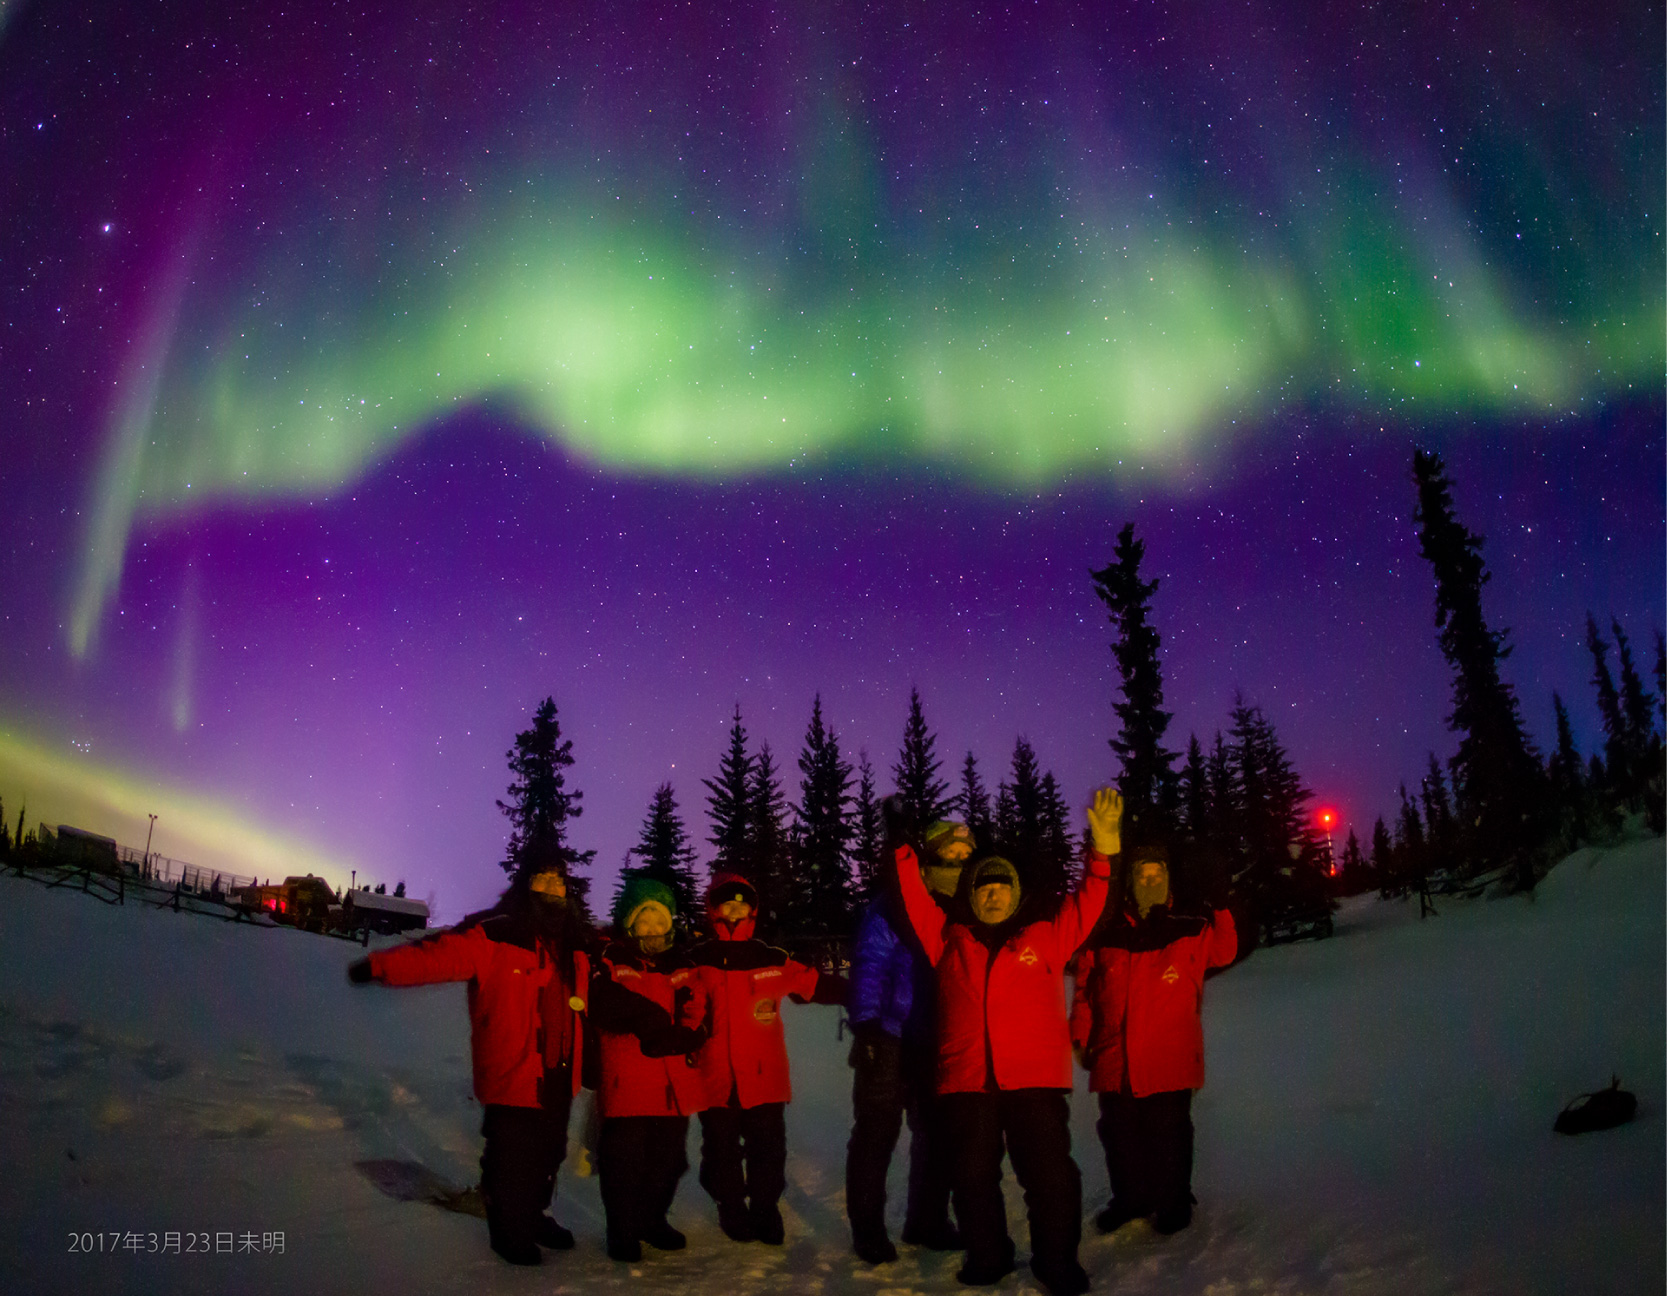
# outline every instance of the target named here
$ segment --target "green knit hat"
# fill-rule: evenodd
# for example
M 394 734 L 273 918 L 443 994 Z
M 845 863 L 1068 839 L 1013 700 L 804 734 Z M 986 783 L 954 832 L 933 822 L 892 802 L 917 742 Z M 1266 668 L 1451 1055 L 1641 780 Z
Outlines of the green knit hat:
M 965 845 L 969 852 L 976 849 L 976 839 L 966 824 L 954 821 L 940 820 L 930 825 L 924 832 L 922 843 L 928 853 L 935 856 L 952 844 L 958 842 Z
M 643 909 L 652 906 L 658 906 L 666 912 L 668 919 L 676 916 L 676 900 L 670 889 L 660 881 L 639 874 L 627 877 L 615 899 L 612 910 L 613 921 L 621 934 L 629 933 L 633 923 Z

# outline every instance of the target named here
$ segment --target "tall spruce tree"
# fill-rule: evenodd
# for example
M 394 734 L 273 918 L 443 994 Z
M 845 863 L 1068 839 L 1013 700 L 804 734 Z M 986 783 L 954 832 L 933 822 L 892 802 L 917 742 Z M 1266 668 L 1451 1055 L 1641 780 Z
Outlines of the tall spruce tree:
M 975 754 L 969 750 L 963 763 L 961 789 L 954 807 L 973 834 L 978 849 L 988 849 L 993 839 L 993 825 L 991 800 L 978 768 Z
M 621 871 L 620 890 L 630 875 L 645 876 L 666 885 L 676 899 L 679 919 L 690 920 L 696 916 L 697 886 L 694 870 L 696 852 L 679 811 L 670 781 L 661 784 L 653 794 L 636 844 L 627 851 L 628 858 L 634 858 L 639 862 Z
M 595 850 L 575 851 L 568 840 L 568 824 L 581 816 L 583 792 L 568 786 L 565 771 L 574 764 L 571 740 L 563 739 L 554 697 L 547 697 L 534 710 L 531 727 L 517 734 L 506 758 L 513 779 L 507 791 L 508 800 L 495 803 L 512 824 L 502 869 L 511 875 L 529 864 L 544 862 L 555 852 L 568 861 L 570 895 L 582 906 L 586 901 L 590 880 L 574 871 L 594 860 Z
M 1371 837 L 1371 867 L 1379 888 L 1381 898 L 1388 899 L 1405 893 L 1400 883 L 1398 866 L 1393 841 L 1384 820 L 1380 814 L 1375 821 Z
M 1590 830 L 1587 812 L 1587 793 L 1582 760 L 1576 747 L 1566 706 L 1558 693 L 1554 691 L 1552 697 L 1555 717 L 1556 747 L 1548 762 L 1548 783 L 1558 819 L 1561 843 L 1566 850 L 1588 839 Z
M 1196 735 L 1192 734 L 1189 739 L 1185 761 L 1180 774 L 1180 804 L 1185 835 L 1195 842 L 1201 842 L 1210 837 L 1210 786 L 1209 773 L 1202 746 Z
M 1131 845 L 1170 836 L 1174 828 L 1171 767 L 1176 756 L 1162 745 L 1172 714 L 1162 709 L 1163 683 L 1158 653 L 1162 639 L 1151 621 L 1151 597 L 1159 587 L 1159 580 L 1143 581 L 1139 572 L 1145 546 L 1134 538 L 1134 526 L 1130 522 L 1119 531 L 1111 565 L 1091 573 L 1095 591 L 1107 608 L 1116 636 L 1111 647 L 1121 682 L 1122 700 L 1112 704 L 1120 725 L 1109 743 L 1122 765 L 1118 785 L 1125 802 L 1123 837 Z
M 1039 830 L 1036 861 L 1033 871 L 1034 884 L 1046 908 L 1055 907 L 1073 887 L 1076 871 L 1073 864 L 1076 858 L 1069 827 L 1070 809 L 1051 770 L 1043 773 L 1039 793 Z
M 1612 617 L 1611 629 L 1616 643 L 1620 676 L 1620 695 L 1628 770 L 1628 805 L 1636 809 L 1643 805 L 1650 777 L 1656 773 L 1658 744 L 1654 723 L 1654 698 L 1644 686 L 1635 664 L 1629 642 L 1618 621 Z
M 858 879 L 858 901 L 867 904 L 877 897 L 884 873 L 884 831 L 872 766 L 865 749 L 859 751 L 858 785 L 853 812 L 854 835 L 851 852 Z
M 904 814 L 922 828 L 944 817 L 953 808 L 953 800 L 948 796 L 949 784 L 938 777 L 941 763 L 935 752 L 936 739 L 925 722 L 918 688 L 911 688 L 910 705 L 898 761 L 892 768 L 896 793 L 902 799 Z
M 1455 864 L 1456 828 L 1447 785 L 1440 762 L 1433 751 L 1428 756 L 1427 768 L 1420 785 L 1420 800 L 1423 807 L 1430 866 L 1434 869 L 1450 868 Z
M 852 893 L 849 847 L 855 829 L 851 821 L 851 765 L 841 757 L 837 735 L 824 724 L 819 693 L 813 701 L 813 710 L 798 763 L 801 775 L 799 803 L 794 807 L 796 819 L 796 853 L 787 906 L 787 930 L 798 936 L 830 936 L 844 934 L 850 927 Z
M 1519 888 L 1534 884 L 1534 852 L 1544 834 L 1542 766 L 1523 727 L 1514 690 L 1500 677 L 1500 663 L 1509 653 L 1506 633 L 1490 631 L 1482 611 L 1481 591 L 1490 578 L 1481 554 L 1483 538 L 1464 527 L 1455 516 L 1451 485 L 1439 454 L 1415 450 L 1413 468 L 1418 500 L 1415 515 L 1421 552 L 1433 569 L 1436 589 L 1435 619 L 1440 647 L 1453 675 L 1453 708 L 1446 721 L 1451 730 L 1461 735 L 1453 766 L 1463 837 L 1458 846 L 1468 864 L 1476 868 L 1506 864 Z
M 1324 889 L 1318 875 L 1320 855 L 1317 839 L 1304 808 L 1313 795 L 1303 783 L 1264 713 L 1239 697 L 1230 713 L 1237 792 L 1236 816 L 1242 856 L 1234 885 L 1257 928 L 1270 929 L 1277 923 L 1319 918 L 1316 908 Z
M 708 839 L 716 850 L 712 872 L 734 871 L 745 874 L 752 860 L 753 830 L 752 798 L 754 783 L 754 760 L 749 751 L 740 706 L 736 703 L 728 748 L 720 759 L 717 778 L 702 780 L 707 790 L 708 818 L 711 830 Z
M 784 930 L 791 887 L 791 875 L 794 865 L 792 843 L 785 820 L 786 801 L 768 742 L 762 744 L 753 763 L 752 780 L 748 801 L 751 834 L 749 858 L 742 872 L 752 883 L 760 900 L 757 925 L 761 932 L 776 934 Z
M 1607 662 L 1609 646 L 1599 630 L 1594 617 L 1588 612 L 1586 624 L 1587 647 L 1594 664 L 1593 684 L 1597 693 L 1598 707 L 1606 738 L 1604 766 L 1608 791 L 1618 799 L 1625 800 L 1629 783 L 1627 728 L 1619 693 Z

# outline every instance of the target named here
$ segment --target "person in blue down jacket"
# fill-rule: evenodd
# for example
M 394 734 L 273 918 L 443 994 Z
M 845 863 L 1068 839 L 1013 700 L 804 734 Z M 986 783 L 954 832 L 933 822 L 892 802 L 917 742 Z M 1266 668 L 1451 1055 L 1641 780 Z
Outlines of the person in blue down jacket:
M 934 974 L 902 910 L 899 897 L 888 888 L 861 915 L 853 941 L 847 1009 L 853 1032 L 853 1123 L 846 1168 L 846 1203 L 855 1254 L 872 1265 L 897 1259 L 885 1222 L 887 1171 L 906 1115 L 911 1134 L 908 1197 L 902 1241 L 935 1250 L 961 1250 L 963 1242 L 949 1217 L 950 1163 L 935 1113 L 936 1032 Z M 976 845 L 967 825 L 939 820 L 924 832 L 925 881 L 939 904 L 947 904 L 957 893 L 962 866 Z

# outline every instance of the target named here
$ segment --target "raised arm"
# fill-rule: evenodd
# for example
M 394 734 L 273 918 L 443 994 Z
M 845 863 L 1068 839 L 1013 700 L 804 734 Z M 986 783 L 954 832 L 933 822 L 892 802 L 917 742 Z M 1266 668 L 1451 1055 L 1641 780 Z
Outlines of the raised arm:
M 1235 922 L 1229 909 L 1222 907 L 1214 909 L 1209 932 L 1208 967 L 1222 967 L 1232 963 L 1237 954 L 1238 944 Z
M 943 911 L 932 898 L 922 877 L 917 857 L 913 848 L 905 844 L 897 847 L 894 853 L 894 861 L 906 914 L 931 964 L 936 967 L 945 950 L 944 931 L 947 919 Z
M 1119 859 L 1121 854 L 1121 824 L 1124 808 L 1123 799 L 1116 789 L 1108 787 L 1097 790 L 1086 813 L 1092 841 L 1081 886 L 1065 903 L 1055 923 L 1062 951 L 1067 955 L 1076 950 L 1087 937 L 1103 911 L 1109 890 L 1113 859 Z

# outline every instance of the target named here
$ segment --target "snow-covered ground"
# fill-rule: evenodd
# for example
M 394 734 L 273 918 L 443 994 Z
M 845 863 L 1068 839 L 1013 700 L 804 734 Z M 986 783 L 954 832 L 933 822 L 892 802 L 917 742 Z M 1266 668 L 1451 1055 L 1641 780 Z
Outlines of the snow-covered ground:
M 0 877 L 0 1292 L 530 1292 L 861 1293 L 953 1292 L 957 1257 L 904 1250 L 898 1264 L 870 1270 L 849 1255 L 841 1199 L 850 1084 L 833 1008 L 788 1009 L 797 1099 L 789 1109 L 788 1244 L 779 1250 L 727 1242 L 691 1173 L 672 1213 L 690 1248 L 625 1268 L 605 1258 L 596 1179 L 563 1171 L 557 1214 L 579 1234 L 579 1248 L 530 1271 L 507 1268 L 487 1250 L 482 1221 L 388 1195 L 356 1163 L 411 1162 L 461 1187 L 476 1178 L 479 1115 L 470 1094 L 463 988 L 351 988 L 342 973 L 357 947 L 286 930 L 254 930 L 166 912 L 109 908 L 82 896 Z M 1185 1234 L 1161 1240 L 1140 1223 L 1104 1239 L 1089 1226 L 1082 1257 L 1097 1290 L 1136 1293 L 1662 1293 L 1664 1288 L 1664 860 L 1661 840 L 1571 856 L 1528 898 L 1442 902 L 1439 918 L 1419 923 L 1415 903 L 1350 902 L 1331 941 L 1263 951 L 1208 986 L 1209 1083 L 1199 1096 L 1198 1220 Z M 1569 1096 L 1605 1084 L 1614 1071 L 1640 1096 L 1640 1118 L 1622 1129 L 1572 1139 L 1553 1135 L 1550 1123 Z M 1074 1134 L 1091 1214 L 1107 1190 L 1089 1094 L 1074 1095 Z M 1009 1175 L 1009 1212 L 1024 1255 L 1023 1207 Z M 1001 1285 L 1004 1296 L 1038 1290 L 1024 1268 Z M 93 1244 L 93 1254 L 72 1253 L 72 1233 Z

